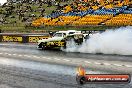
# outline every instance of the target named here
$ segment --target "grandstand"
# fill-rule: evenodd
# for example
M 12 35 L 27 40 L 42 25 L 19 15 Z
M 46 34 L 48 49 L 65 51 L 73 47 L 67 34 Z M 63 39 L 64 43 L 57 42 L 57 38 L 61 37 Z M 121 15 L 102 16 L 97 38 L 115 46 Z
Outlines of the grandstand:
M 61 11 L 57 11 L 48 15 L 44 17 L 39 18 L 31 23 L 33 24 L 31 25 L 36 26 L 43 26 L 41 25 L 48 26 L 125 26 L 132 25 L 132 1 L 128 0 L 108 0 L 110 1 L 101 0 L 97 2 L 98 1 L 94 0 L 94 2 L 90 2 L 90 0 L 84 0 L 84 2 L 74 2 L 70 5 L 66 5 Z

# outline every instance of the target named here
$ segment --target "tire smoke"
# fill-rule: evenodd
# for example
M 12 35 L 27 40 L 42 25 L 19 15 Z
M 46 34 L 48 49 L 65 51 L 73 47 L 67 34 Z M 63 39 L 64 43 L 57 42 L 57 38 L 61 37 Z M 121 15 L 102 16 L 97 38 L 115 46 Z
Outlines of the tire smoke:
M 95 53 L 111 54 L 129 55 L 132 55 L 132 26 L 128 26 L 126 27 L 122 27 L 115 30 L 108 30 L 104 32 L 99 34 L 95 34 L 90 37 L 87 41 L 82 44 L 83 45 L 78 46 L 74 44 L 73 47 L 69 46 L 71 47 L 66 47 L 68 48 L 64 51 L 69 52 L 75 52 L 86 53 L 90 53 L 97 54 Z
M 2 5 L 8 1 L 6 0 L 0 0 L 0 4 Z

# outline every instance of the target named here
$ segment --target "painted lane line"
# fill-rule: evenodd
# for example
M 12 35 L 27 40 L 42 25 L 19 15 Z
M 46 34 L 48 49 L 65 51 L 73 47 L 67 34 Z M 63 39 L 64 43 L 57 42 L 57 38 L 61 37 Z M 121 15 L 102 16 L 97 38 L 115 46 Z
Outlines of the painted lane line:
M 35 58 L 42 58 L 37 56 L 36 56 Z
M 123 66 L 119 64 L 114 64 L 112 65 L 119 66 Z
M 132 67 L 132 65 L 123 65 L 127 67 Z
M 52 59 L 50 58 L 44 58 L 50 60 Z
M 54 58 L 54 60 L 60 60 L 62 59 Z
M 40 57 L 45 59 L 47 57 Z
M 16 55 L 18 54 L 11 54 L 15 56 Z
M 67 61 L 71 61 L 67 59 L 63 59 L 63 60 L 69 62 Z
M 30 57 L 32 56 L 28 56 L 26 57 Z
M 22 56 L 27 57 L 29 55 L 24 55 Z
M 110 65 L 112 64 L 106 63 L 102 63 L 105 65 Z
M 23 55 L 17 55 L 21 57 Z
M 101 63 L 97 62 L 93 62 L 96 64 L 101 65 Z
M 13 54 L 6 54 L 10 56 Z
M 91 63 L 92 62 L 86 61 L 83 62 L 87 63 Z
M 37 58 L 39 56 L 33 56 L 31 57 Z
M 51 60 L 51 58 L 47 57 L 41 57 L 48 60 Z
M 24 55 L 22 56 L 28 57 L 32 57 L 32 56 L 26 55 Z M 37 56 L 33 56 L 33 57 L 38 57 Z

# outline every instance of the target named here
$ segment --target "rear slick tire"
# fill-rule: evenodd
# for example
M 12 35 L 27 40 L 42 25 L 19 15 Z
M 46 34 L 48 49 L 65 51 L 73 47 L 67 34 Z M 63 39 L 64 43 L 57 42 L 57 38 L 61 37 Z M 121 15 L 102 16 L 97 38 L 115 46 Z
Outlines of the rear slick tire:
M 43 42 L 42 44 L 42 50 L 45 50 L 46 48 Z

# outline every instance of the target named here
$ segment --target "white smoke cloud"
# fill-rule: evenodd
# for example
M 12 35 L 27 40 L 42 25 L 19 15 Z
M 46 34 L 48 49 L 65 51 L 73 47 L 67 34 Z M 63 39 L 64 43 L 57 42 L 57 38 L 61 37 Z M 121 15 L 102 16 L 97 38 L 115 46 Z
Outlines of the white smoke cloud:
M 6 0 L 0 0 L 0 4 L 2 5 L 6 2 L 8 1 Z
M 94 54 L 96 53 L 111 54 L 129 55 L 132 55 L 132 26 L 127 26 L 129 27 L 125 27 L 119 28 L 115 30 L 109 30 L 103 33 L 99 34 L 92 35 L 90 39 L 89 39 L 81 45 L 79 46 L 68 47 L 65 51 L 68 52 L 73 52 L 88 53 L 94 53 Z

